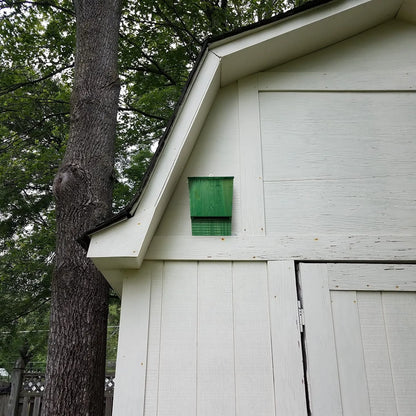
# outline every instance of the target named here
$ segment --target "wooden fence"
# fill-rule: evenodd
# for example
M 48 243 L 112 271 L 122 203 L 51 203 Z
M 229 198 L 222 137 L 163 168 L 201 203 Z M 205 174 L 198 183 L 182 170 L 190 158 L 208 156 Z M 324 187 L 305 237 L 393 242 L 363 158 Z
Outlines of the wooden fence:
M 40 416 L 45 382 L 44 378 L 44 374 L 33 372 L 26 372 L 21 368 L 15 368 L 12 375 L 11 389 L 3 388 L 3 394 L 0 394 L 0 416 Z M 114 381 L 114 375 L 107 375 L 105 381 L 105 407 L 104 416 L 111 416 L 112 412 Z
M 0 381 L 0 416 L 2 416 L 6 415 L 10 393 L 10 383 Z

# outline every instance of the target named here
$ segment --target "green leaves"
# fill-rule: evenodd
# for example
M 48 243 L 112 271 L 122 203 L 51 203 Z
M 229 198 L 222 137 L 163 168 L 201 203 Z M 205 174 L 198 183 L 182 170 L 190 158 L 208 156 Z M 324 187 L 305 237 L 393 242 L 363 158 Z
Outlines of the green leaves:
M 0 301 L 4 306 L 0 311 L 0 367 L 9 362 L 21 351 L 30 356 L 44 353 L 48 316 L 49 288 L 53 265 L 55 219 L 52 192 L 52 182 L 64 152 L 69 128 L 69 111 L 75 41 L 75 24 L 72 0 L 0 0 L 0 267 Z M 116 183 L 114 193 L 114 211 L 119 210 L 128 203 L 144 175 L 151 158 L 153 148 L 162 135 L 206 37 L 223 33 L 274 15 L 301 2 L 297 0 L 234 0 L 146 0 L 138 1 L 126 0 L 121 24 L 119 63 L 122 88 L 116 149 Z M 113 324 L 118 311 L 114 305 L 112 313 Z
M 20 354 L 27 360 L 38 353 L 45 354 L 48 320 L 50 282 L 53 265 L 55 219 L 51 188 L 53 179 L 63 152 L 68 131 L 68 121 L 70 86 L 67 81 L 71 76 L 73 53 L 73 38 L 71 30 L 66 33 L 58 30 L 73 20 L 72 16 L 61 13 L 56 14 L 51 7 L 40 6 L 41 2 L 8 1 L 0 3 L 0 64 L 1 70 L 0 85 L 0 300 L 5 306 L 0 312 L 0 367 L 11 365 Z

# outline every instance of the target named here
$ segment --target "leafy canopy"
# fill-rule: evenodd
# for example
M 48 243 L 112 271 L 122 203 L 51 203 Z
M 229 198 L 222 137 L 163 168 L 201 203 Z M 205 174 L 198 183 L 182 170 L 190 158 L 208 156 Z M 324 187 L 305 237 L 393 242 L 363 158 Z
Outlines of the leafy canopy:
M 53 269 L 55 220 L 51 188 L 54 176 L 64 152 L 68 131 L 70 98 L 75 38 L 75 24 L 73 6 L 71 0 L 0 0 L 0 270 L 0 302 L 7 306 L 0 309 L 0 367 L 10 368 L 19 354 L 29 361 L 44 360 L 47 332 L 51 274 Z M 152 147 L 162 135 L 206 36 L 217 35 L 272 16 L 303 2 L 292 0 L 145 0 L 141 1 L 125 0 L 120 35 L 120 76 L 122 84 L 116 154 L 114 211 L 125 205 L 143 176 L 152 154 Z M 114 355 L 116 336 L 111 329 L 110 354 Z M 118 307 L 115 302 L 110 308 L 114 328 Z

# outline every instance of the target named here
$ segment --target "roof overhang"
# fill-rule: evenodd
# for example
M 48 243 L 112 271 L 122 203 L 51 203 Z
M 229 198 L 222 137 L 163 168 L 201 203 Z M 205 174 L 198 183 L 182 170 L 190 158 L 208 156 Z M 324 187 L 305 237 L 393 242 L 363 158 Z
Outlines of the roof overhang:
M 322 4 L 298 14 L 293 15 L 279 21 L 254 29 L 248 33 L 243 33 L 214 43 L 209 47 L 210 51 L 221 58 L 221 86 L 226 85 L 236 80 L 265 69 L 276 66 L 336 43 L 394 18 L 398 13 L 404 0 L 373 0 L 367 1 L 357 0 L 347 1 L 343 0 Z M 409 0 L 404 3 L 415 3 Z
M 125 215 L 119 216 L 113 221 L 91 232 L 88 255 L 103 273 L 116 292 L 121 294 L 123 277 L 123 270 L 140 268 L 150 242 L 196 141 L 203 124 L 218 91 L 221 87 L 254 73 L 271 68 L 341 41 L 392 19 L 397 18 L 411 22 L 416 22 L 416 0 L 329 0 L 312 2 L 314 7 L 303 9 L 296 13 L 290 13 L 266 23 L 255 25 L 239 33 L 224 37 L 207 45 L 188 84 L 173 121 L 168 129 L 160 151 L 139 195 L 129 207 Z

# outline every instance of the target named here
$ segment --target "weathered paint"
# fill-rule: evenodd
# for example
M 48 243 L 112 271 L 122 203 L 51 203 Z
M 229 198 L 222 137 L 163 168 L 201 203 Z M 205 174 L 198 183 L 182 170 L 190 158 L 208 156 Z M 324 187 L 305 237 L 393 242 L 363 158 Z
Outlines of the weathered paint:
M 211 262 L 145 261 L 140 271 L 130 273 L 125 282 L 126 293 L 123 298 L 123 314 L 117 365 L 114 415 L 144 414 L 148 416 L 165 415 L 248 415 L 257 414 L 272 415 L 277 408 L 279 415 L 287 411 L 292 415 L 306 416 L 300 335 L 297 329 L 295 270 L 293 262 Z M 143 346 L 147 346 L 147 356 L 143 357 Z
M 193 147 L 209 109 L 220 87 L 236 81 L 241 77 L 281 64 L 334 44 L 384 22 L 394 19 L 398 12 L 401 20 L 412 21 L 414 9 L 412 1 L 392 0 L 350 0 L 348 1 L 334 1 L 299 14 L 294 18 L 284 19 L 218 42 L 209 47 L 198 68 L 198 75 L 190 85 L 157 166 L 156 173 L 152 176 L 142 197 L 137 202 L 135 217 L 132 221 L 118 223 L 93 235 L 89 250 L 89 255 L 113 285 L 121 289 L 121 282 L 117 274 L 112 272 L 111 262 L 124 264 L 126 268 L 136 268 L 140 266 L 154 232 L 177 183 L 181 172 Z M 130 227 L 132 223 L 140 222 L 140 227 Z
M 348 262 L 416 262 L 415 214 L 416 168 L 415 118 L 416 96 L 416 28 L 412 23 L 412 2 L 404 2 L 398 19 L 393 19 L 403 1 L 353 0 L 331 4 L 250 36 L 238 35 L 233 42 L 215 45 L 216 57 L 208 60 L 191 98 L 198 112 L 187 102 L 156 170 L 133 219 L 93 236 L 90 253 L 114 286 L 123 287 L 123 268 L 133 269 L 124 283 L 122 334 L 120 338 L 118 376 L 122 381 L 115 397 L 117 414 L 173 415 L 258 414 L 282 416 L 307 414 L 297 304 L 295 261 Z M 367 373 L 375 381 L 374 373 L 362 368 L 363 359 L 371 367 L 377 364 L 371 353 L 371 321 L 384 298 L 392 336 L 411 346 L 414 340 L 395 326 L 397 299 L 405 299 L 404 315 L 413 316 L 414 282 L 407 275 L 412 266 L 389 265 L 354 265 L 347 269 L 334 264 L 310 265 L 314 279 L 299 284 L 307 304 L 305 334 L 310 384 L 313 410 L 322 415 L 363 414 L 381 403 L 392 410 L 394 388 L 407 398 L 401 404 L 405 412 L 415 410 L 402 381 L 394 378 L 382 388 L 370 383 L 367 397 L 361 388 Z M 187 178 L 193 176 L 234 176 L 232 236 L 192 237 Z M 381 361 L 391 353 L 395 356 L 394 371 L 401 367 L 407 351 L 387 351 L 384 343 L 375 355 Z M 349 387 L 356 370 L 336 358 L 350 351 L 356 352 L 357 384 Z M 357 349 L 357 316 L 366 317 L 364 347 Z M 332 322 L 347 317 L 350 332 L 334 328 Z M 312 334 L 325 326 L 326 343 L 315 341 Z M 291 48 L 291 41 L 304 39 L 306 33 L 315 37 Z M 141 362 L 144 368 L 137 382 L 134 363 Z M 131 396 L 125 390 L 129 384 L 136 390 Z M 333 315 L 326 313 L 334 301 Z M 331 392 L 331 401 L 320 400 Z M 377 339 L 388 336 L 374 332 Z M 397 292 L 385 297 L 383 291 Z M 388 276 L 381 285 L 380 275 Z M 145 350 L 148 359 L 139 358 Z
M 326 260 L 416 260 L 416 240 L 413 236 L 416 205 L 409 195 L 415 194 L 416 146 L 413 140 L 416 123 L 413 113 L 415 102 L 416 72 L 408 72 L 416 64 L 416 49 L 410 47 L 416 36 L 416 27 L 407 23 L 392 21 L 333 46 L 222 89 L 207 119 L 198 141 L 146 255 L 148 259 L 174 259 L 263 260 L 284 258 Z M 240 172 L 235 179 L 235 187 L 232 237 L 225 240 L 189 238 L 190 225 L 186 184 L 187 176 L 230 174 Z
M 416 360 L 414 356 L 416 345 L 416 294 L 415 265 L 347 264 L 302 264 L 300 266 L 300 282 L 302 289 L 306 337 L 306 351 L 312 413 L 326 415 L 357 415 L 368 416 L 376 414 L 401 415 L 409 415 L 414 414 L 416 407 L 414 392 L 416 388 Z M 405 279 L 408 291 L 393 293 L 390 286 L 400 286 Z M 371 282 L 371 288 L 365 288 L 364 282 Z M 343 281 L 348 275 L 348 282 Z M 343 276 L 340 282 L 339 276 Z

